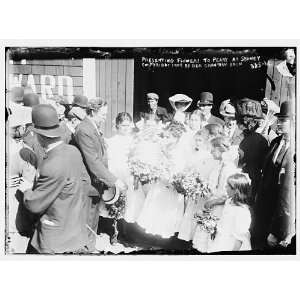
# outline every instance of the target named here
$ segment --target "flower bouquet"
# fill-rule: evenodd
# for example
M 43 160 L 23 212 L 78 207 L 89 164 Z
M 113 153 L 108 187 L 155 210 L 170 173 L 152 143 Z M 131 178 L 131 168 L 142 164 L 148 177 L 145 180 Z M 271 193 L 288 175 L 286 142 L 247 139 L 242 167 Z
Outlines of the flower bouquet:
M 202 213 L 196 213 L 194 216 L 196 220 L 198 225 L 199 225 L 200 229 L 210 234 L 211 239 L 213 240 L 215 237 L 217 230 L 217 221 L 220 219 L 213 215 L 212 215 L 210 211 L 208 210 L 204 211 L 200 212 Z
M 186 171 L 186 172 L 175 174 L 172 179 L 172 183 L 177 192 L 182 194 L 186 197 L 191 198 L 195 200 L 198 198 L 206 198 L 211 192 L 211 190 L 207 182 L 203 180 L 200 173 L 196 171 Z

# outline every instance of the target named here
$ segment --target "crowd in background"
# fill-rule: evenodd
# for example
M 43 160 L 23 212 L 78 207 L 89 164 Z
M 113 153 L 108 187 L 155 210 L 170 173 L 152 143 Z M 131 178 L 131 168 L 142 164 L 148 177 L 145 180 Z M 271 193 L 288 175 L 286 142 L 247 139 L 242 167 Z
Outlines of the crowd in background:
M 214 104 L 213 93 L 202 91 L 197 102 L 197 110 L 186 112 L 193 101 L 188 95 L 176 94 L 168 99 L 174 111 L 170 112 L 158 105 L 159 95 L 152 93 L 146 94 L 147 110 L 138 113 L 136 123 L 128 112 L 119 112 L 115 121 L 116 128 L 114 137 L 106 139 L 103 130 L 109 103 L 99 98 L 89 99 L 82 95 L 75 96 L 72 104 L 66 103 L 62 97 L 56 97 L 42 104 L 38 96 L 30 90 L 17 87 L 10 90 L 7 108 L 8 129 L 8 227 L 10 248 L 17 253 L 98 253 L 97 235 L 104 233 L 111 235 L 111 225 L 106 207 L 117 198 L 116 193 L 126 194 L 125 214 L 118 222 L 120 242 L 127 246 L 138 246 L 149 249 L 164 247 L 189 250 L 196 249 L 201 253 L 208 252 L 277 249 L 282 249 L 293 246 L 295 235 L 295 136 L 293 103 L 283 102 L 279 108 L 273 101 L 266 99 L 260 101 L 247 98 L 223 101 L 219 108 L 220 118 L 211 113 Z M 188 201 L 162 179 L 149 183 L 136 182 L 129 169 L 128 162 L 130 155 L 160 164 L 165 159 L 172 164 L 174 170 L 196 169 L 207 180 L 213 192 L 211 197 L 200 203 Z M 200 209 L 212 210 L 219 218 L 216 236 L 213 240 L 203 236 L 194 220 L 194 214 Z

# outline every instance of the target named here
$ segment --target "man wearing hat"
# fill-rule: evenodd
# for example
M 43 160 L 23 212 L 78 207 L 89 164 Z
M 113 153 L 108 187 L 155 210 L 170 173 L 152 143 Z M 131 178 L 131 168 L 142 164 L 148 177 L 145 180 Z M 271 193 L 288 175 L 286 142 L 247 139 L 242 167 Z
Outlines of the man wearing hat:
M 39 142 L 44 149 L 47 155 L 40 166 L 33 186 L 25 180 L 20 186 L 19 190 L 24 193 L 24 204 L 29 211 L 40 216 L 39 220 L 27 249 L 27 253 L 45 253 L 49 254 L 62 253 L 80 253 L 88 251 L 85 247 L 88 242 L 88 233 L 86 228 L 88 203 L 87 198 L 87 194 L 90 182 L 79 151 L 75 147 L 65 144 L 60 137 L 63 133 L 56 111 L 52 106 L 45 104 L 41 104 L 33 107 L 32 114 L 33 129 L 37 136 Z
M 145 111 L 140 113 L 140 121 L 146 121 L 151 120 L 157 122 L 161 121 L 165 123 L 171 120 L 170 119 L 167 110 L 163 107 L 158 106 L 158 104 L 159 96 L 155 93 L 150 92 L 152 93 L 147 93 L 146 98 L 147 107 Z
M 224 121 L 221 119 L 211 114 L 211 110 L 213 105 L 213 94 L 209 92 L 203 92 L 200 94 L 200 98 L 198 102 L 197 101 L 197 106 L 201 113 L 202 117 L 202 122 L 203 126 L 207 125 L 208 124 L 219 124 L 223 126 L 224 126 Z
M 90 198 L 89 225 L 92 230 L 97 233 L 98 229 L 100 201 L 104 190 L 108 187 L 116 187 L 123 191 L 125 191 L 127 187 L 124 183 L 113 175 L 108 169 L 107 150 L 103 135 L 100 128 L 105 123 L 107 112 L 107 102 L 100 98 L 90 99 L 87 108 L 87 115 L 76 128 L 75 133 L 75 141 L 82 154 L 83 159 L 91 180 L 92 185 L 95 189 L 89 193 Z M 94 234 L 90 231 L 90 238 L 89 249 L 93 252 L 96 242 Z
M 295 166 L 294 162 L 295 148 L 292 126 L 293 128 L 290 102 L 283 102 L 280 108 L 280 112 L 274 115 L 277 117 L 277 133 L 279 136 L 272 141 L 263 167 L 261 184 L 260 184 L 256 200 L 254 213 L 256 218 L 255 219 L 253 231 L 253 241 L 257 248 L 264 248 L 267 244 L 271 247 L 287 247 L 291 242 L 291 240 L 295 233 Z
M 223 116 L 224 120 L 225 123 L 223 127 L 225 136 L 227 136 L 229 139 L 232 145 L 239 145 L 243 138 L 243 134 L 241 130 L 238 128 L 235 116 L 236 111 L 235 110 L 234 106 L 231 104 L 230 99 L 227 99 L 222 102 L 219 109 L 220 114 Z

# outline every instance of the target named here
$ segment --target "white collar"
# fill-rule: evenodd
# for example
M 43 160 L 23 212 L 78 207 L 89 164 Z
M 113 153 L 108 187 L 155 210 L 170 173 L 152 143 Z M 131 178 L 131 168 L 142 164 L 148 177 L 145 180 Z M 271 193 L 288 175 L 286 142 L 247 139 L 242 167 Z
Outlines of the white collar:
M 53 143 L 49 145 L 45 151 L 47 153 L 59 145 L 63 143 L 63 141 L 60 141 Z

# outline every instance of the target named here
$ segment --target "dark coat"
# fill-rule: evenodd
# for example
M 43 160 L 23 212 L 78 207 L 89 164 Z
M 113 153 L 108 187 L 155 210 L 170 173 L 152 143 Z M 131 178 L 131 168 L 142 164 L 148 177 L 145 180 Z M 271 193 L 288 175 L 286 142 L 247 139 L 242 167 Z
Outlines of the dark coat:
M 163 107 L 158 106 L 157 109 L 155 116 L 155 120 L 158 121 L 163 121 L 161 122 L 165 123 L 169 121 L 170 121 L 170 117 L 166 109 Z M 139 120 L 138 121 L 142 118 L 146 120 L 148 120 L 151 115 L 150 111 L 140 112 Z
M 279 136 L 272 141 L 263 168 L 263 173 L 256 200 L 256 211 L 258 216 L 257 227 L 264 228 L 265 230 L 261 236 L 261 238 L 266 238 L 269 233 L 271 233 L 277 237 L 279 241 L 284 239 L 295 230 L 295 221 L 295 166 L 293 160 L 293 149 L 290 147 L 279 155 L 274 163 L 273 161 L 274 155 L 279 146 L 282 136 Z
M 103 137 L 101 133 L 99 133 L 90 120 L 86 117 L 76 128 L 75 135 L 75 140 L 78 147 L 81 152 L 83 160 L 91 179 L 91 183 L 94 188 L 98 191 L 98 194 L 90 194 L 90 196 L 99 196 L 99 193 L 102 194 L 104 186 L 103 183 L 110 187 L 114 186 L 117 179 L 108 169 L 107 150 L 105 142 Z
M 32 190 L 25 191 L 24 196 L 24 203 L 27 209 L 35 214 L 39 214 L 40 218 L 37 226 L 32 237 L 31 244 L 39 253 L 62 253 L 75 251 L 84 247 L 88 241 L 88 233 L 86 228 L 88 208 L 88 200 L 87 194 L 90 182 L 79 151 L 73 146 L 62 143 L 48 152 L 39 169 L 39 174 L 35 181 Z

